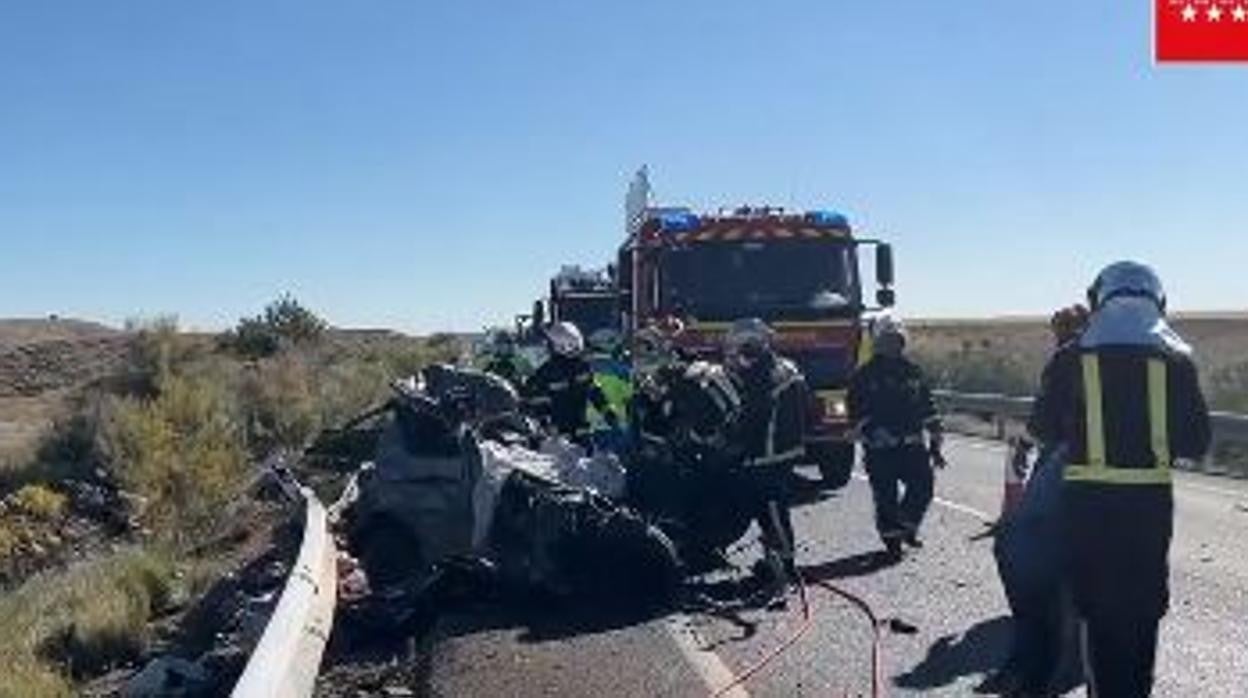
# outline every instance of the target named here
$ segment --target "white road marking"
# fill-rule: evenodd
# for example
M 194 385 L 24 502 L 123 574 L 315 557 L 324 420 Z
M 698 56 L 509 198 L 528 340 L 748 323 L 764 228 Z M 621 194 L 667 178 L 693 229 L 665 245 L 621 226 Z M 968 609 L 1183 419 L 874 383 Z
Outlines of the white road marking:
M 1007 444 L 1001 442 L 985 441 L 968 438 L 957 438 L 950 441 L 956 441 L 959 447 L 968 448 L 976 450 L 998 452 L 1003 452 L 1008 448 Z
M 1193 482 L 1187 479 L 1187 477 L 1181 475 L 1175 480 L 1184 489 L 1190 489 L 1231 498 L 1243 500 L 1248 499 L 1248 492 L 1220 488 Z
M 987 523 L 995 522 L 998 518 L 969 506 L 939 497 L 934 497 L 932 502 L 959 512 L 967 514 Z M 868 482 L 867 476 L 860 473 L 854 473 L 853 477 L 861 481 Z
M 986 523 L 991 523 L 996 521 L 997 517 L 988 514 L 977 509 L 938 497 L 934 497 L 932 502 L 977 518 Z
M 685 614 L 679 613 L 671 616 L 664 621 L 665 628 L 686 660 L 699 676 L 712 695 L 731 683 L 736 679 L 736 675 L 717 654 L 704 648 L 692 625 L 691 619 Z M 723 694 L 724 698 L 749 698 L 749 693 L 742 685 L 738 685 Z

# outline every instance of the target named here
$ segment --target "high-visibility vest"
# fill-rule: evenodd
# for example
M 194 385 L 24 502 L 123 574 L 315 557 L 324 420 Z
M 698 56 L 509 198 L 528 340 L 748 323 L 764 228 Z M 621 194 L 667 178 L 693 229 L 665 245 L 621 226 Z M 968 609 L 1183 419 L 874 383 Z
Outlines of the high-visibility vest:
M 1106 407 L 1101 376 L 1101 355 L 1089 352 L 1081 355 L 1082 380 L 1084 395 L 1084 422 L 1086 437 L 1086 462 L 1068 464 L 1063 478 L 1068 482 L 1119 485 L 1165 485 L 1171 483 L 1171 457 L 1169 431 L 1169 408 L 1166 360 L 1152 357 L 1146 359 L 1149 435 L 1153 464 L 1130 464 L 1110 463 L 1107 459 L 1105 416 Z

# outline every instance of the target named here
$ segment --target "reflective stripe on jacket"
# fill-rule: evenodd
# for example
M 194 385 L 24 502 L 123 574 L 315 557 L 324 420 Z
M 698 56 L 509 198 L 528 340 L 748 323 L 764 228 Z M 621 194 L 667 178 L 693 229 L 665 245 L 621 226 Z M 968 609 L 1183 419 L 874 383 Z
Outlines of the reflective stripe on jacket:
M 786 465 L 794 463 L 805 455 L 804 436 L 807 395 L 804 377 L 794 363 L 777 356 L 773 362 L 756 367 L 756 373 L 741 377 L 741 392 L 743 408 L 741 423 L 746 466 Z
M 1056 353 L 1045 371 L 1041 393 L 1028 426 L 1038 439 L 1048 444 L 1069 443 L 1069 460 L 1064 479 L 1069 483 L 1167 486 L 1171 480 L 1170 468 L 1175 458 L 1199 459 L 1208 449 L 1210 437 L 1208 411 L 1199 387 L 1194 365 L 1186 355 L 1155 348 L 1134 346 L 1103 346 L 1092 349 L 1069 345 Z

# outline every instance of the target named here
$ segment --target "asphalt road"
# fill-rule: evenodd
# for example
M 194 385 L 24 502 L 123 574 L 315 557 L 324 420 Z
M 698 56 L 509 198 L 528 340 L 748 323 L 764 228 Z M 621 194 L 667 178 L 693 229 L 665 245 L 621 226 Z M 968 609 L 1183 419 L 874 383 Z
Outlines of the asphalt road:
M 837 495 L 802 505 L 795 512 L 800 564 L 807 579 L 832 581 L 867 600 L 881 616 L 898 618 L 918 628 L 914 635 L 891 634 L 883 638 L 887 695 L 969 695 L 1007 651 L 1010 622 L 987 541 L 971 541 L 999 509 L 1004 447 L 995 443 L 956 438 L 950 444 L 951 467 L 938 475 L 937 498 L 924 529 L 925 548 L 896 566 L 880 568 L 870 562 L 878 544 L 872 528 L 870 493 L 861 477 Z M 774 649 L 802 624 L 801 604 L 794 598 L 785 610 L 755 611 L 731 618 L 679 614 L 662 618 L 612 618 L 610 613 L 478 612 L 444 620 L 431 665 L 430 693 L 441 696 L 709 696 Z M 1179 473 L 1177 485 L 1177 531 L 1172 553 L 1172 610 L 1163 625 L 1156 696 L 1243 696 L 1248 688 L 1248 482 Z M 819 696 L 870 695 L 870 627 L 849 603 L 812 587 L 808 593 L 814 621 L 808 632 L 757 675 L 727 696 Z M 747 545 L 732 553 L 735 560 L 748 564 L 757 548 Z

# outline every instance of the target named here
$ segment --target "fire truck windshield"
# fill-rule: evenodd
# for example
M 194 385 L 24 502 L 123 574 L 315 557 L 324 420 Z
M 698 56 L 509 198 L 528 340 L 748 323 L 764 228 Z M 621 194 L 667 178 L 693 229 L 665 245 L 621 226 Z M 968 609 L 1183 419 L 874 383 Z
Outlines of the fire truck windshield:
M 557 300 L 556 318 L 560 321 L 567 321 L 575 324 L 584 336 L 588 337 L 598 330 L 616 327 L 615 316 L 615 300 L 612 295 L 592 294 L 574 294 L 560 295 Z
M 860 309 L 860 290 L 856 270 L 856 256 L 852 244 L 822 240 L 760 241 L 697 243 L 669 251 L 663 279 L 664 305 L 672 312 L 711 321 L 724 321 L 746 316 L 757 316 L 767 320 L 807 320 L 851 315 Z

